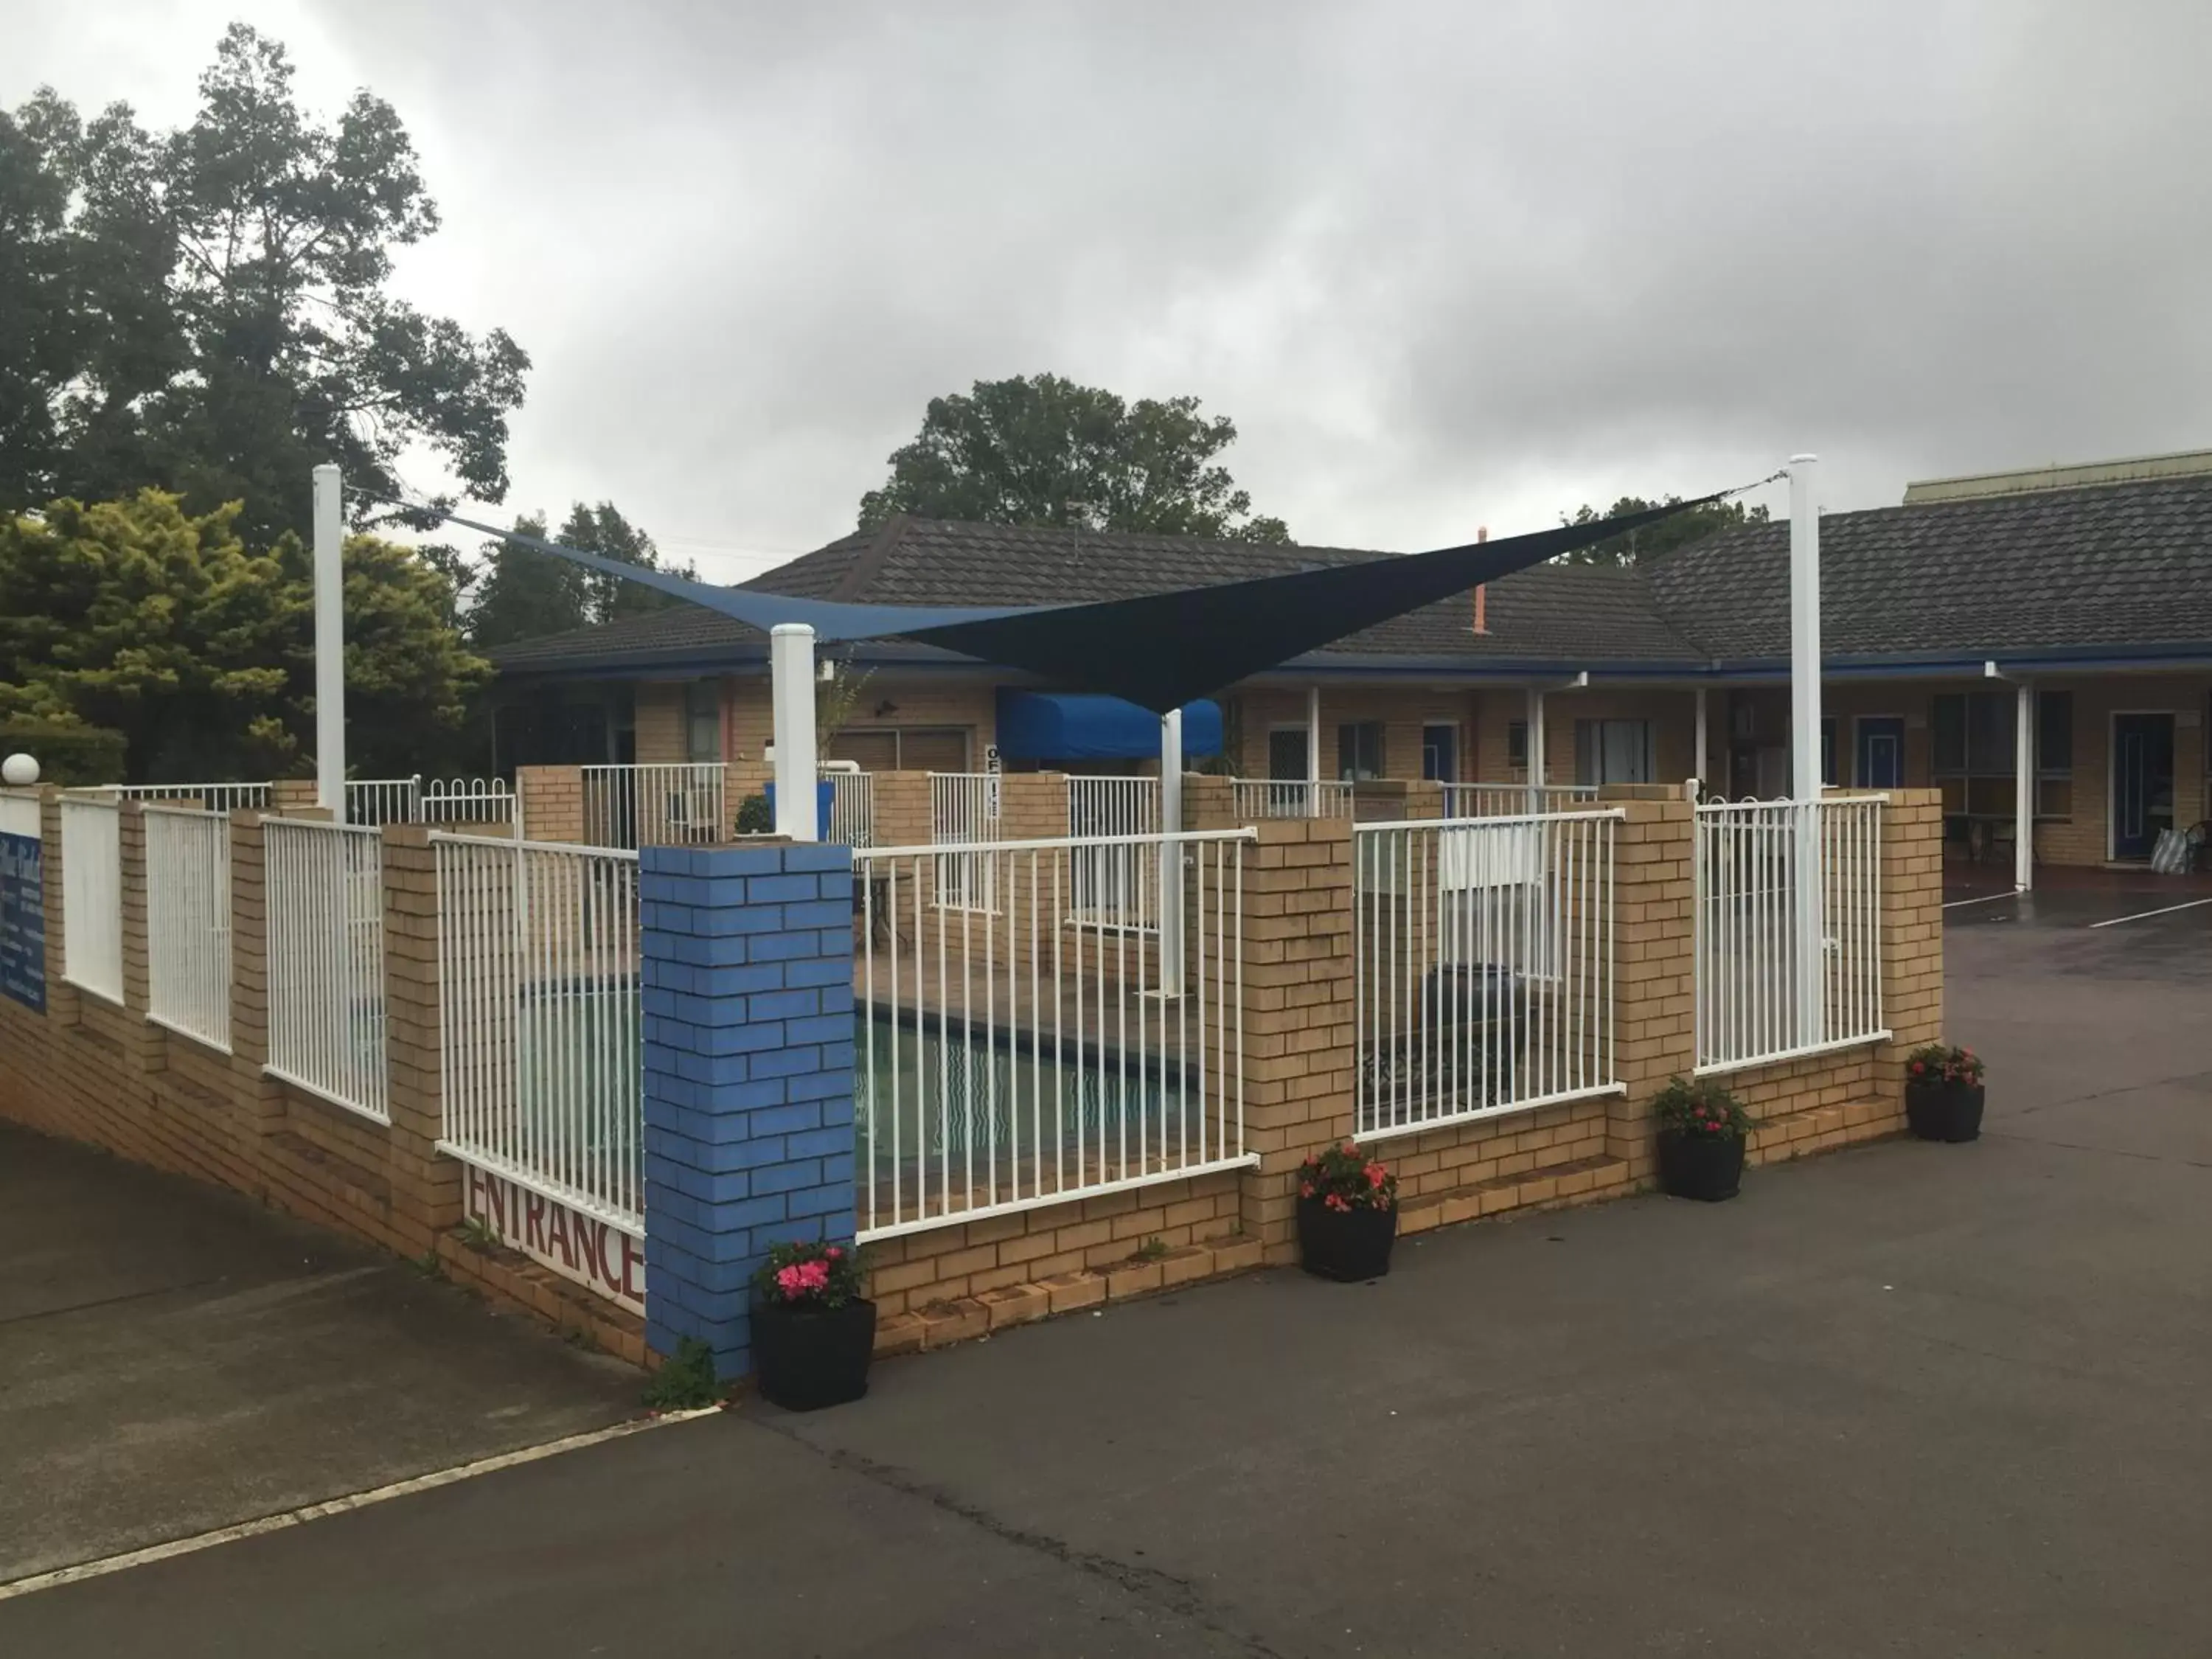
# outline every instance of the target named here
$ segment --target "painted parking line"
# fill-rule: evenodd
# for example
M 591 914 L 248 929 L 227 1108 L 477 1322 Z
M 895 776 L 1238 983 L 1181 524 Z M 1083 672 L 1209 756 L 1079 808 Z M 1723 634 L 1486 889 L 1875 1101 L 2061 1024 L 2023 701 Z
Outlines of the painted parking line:
M 2212 897 L 2208 897 L 2113 918 L 2087 925 L 2092 928 L 2103 928 L 2124 923 L 2188 910 L 2212 904 Z
M 0 1601 L 245 1540 L 535 1462 L 656 1428 L 718 1413 L 723 1407 L 716 1406 L 631 1420 L 395 1482 L 374 1489 L 303 1506 L 258 1519 L 98 1559 L 64 1566 L 0 1584 Z
M 2016 891 L 2007 891 L 1944 902 L 1941 908 L 1946 909 L 1984 903 L 2000 899 L 2008 899 L 2021 896 Z

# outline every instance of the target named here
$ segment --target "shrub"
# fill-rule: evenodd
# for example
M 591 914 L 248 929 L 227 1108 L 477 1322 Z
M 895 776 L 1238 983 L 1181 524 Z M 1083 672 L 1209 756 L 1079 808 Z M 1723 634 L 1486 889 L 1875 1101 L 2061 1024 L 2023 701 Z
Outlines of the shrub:
M 122 732 L 76 721 L 24 716 L 0 721 L 0 757 L 20 752 L 28 753 L 40 764 L 40 782 L 65 786 L 84 786 L 120 782 L 125 776 L 126 738 Z
M 1984 1082 L 1984 1062 L 1970 1049 L 1936 1043 L 1915 1049 L 1908 1058 L 1907 1080 L 1918 1083 L 1938 1083 L 1950 1085 L 1975 1086 Z
M 1676 1075 L 1654 1100 L 1654 1114 L 1663 1128 L 1688 1135 L 1741 1139 L 1748 1135 L 1753 1123 L 1738 1098 L 1724 1085 L 1711 1079 L 1688 1081 Z
M 767 835 L 774 832 L 774 817 L 771 807 L 765 795 L 758 793 L 744 796 L 740 802 L 735 819 L 735 832 L 738 835 Z
M 1388 1210 L 1395 1206 L 1396 1178 L 1382 1162 L 1371 1160 L 1349 1139 L 1322 1152 L 1308 1156 L 1299 1170 L 1301 1199 L 1320 1199 L 1328 1208 L 1342 1211 L 1361 1208 Z
M 753 1280 L 763 1302 L 783 1306 L 840 1308 L 862 1296 L 860 1267 L 854 1251 L 847 1246 L 807 1242 L 775 1245 Z

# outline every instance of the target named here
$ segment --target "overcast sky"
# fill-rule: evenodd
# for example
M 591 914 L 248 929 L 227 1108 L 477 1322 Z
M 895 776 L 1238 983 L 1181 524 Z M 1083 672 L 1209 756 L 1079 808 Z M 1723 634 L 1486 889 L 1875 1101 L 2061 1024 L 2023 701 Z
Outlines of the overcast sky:
M 474 330 L 505 325 L 536 360 L 513 436 L 510 511 L 607 497 L 711 577 L 730 580 L 842 533 L 933 394 L 1044 368 L 1133 396 L 1193 393 L 1238 423 L 1232 471 L 1302 541 L 1407 550 L 1542 526 L 1579 502 L 1736 484 L 1805 447 L 1822 453 L 1825 507 L 1893 504 L 1908 477 L 2212 445 L 2212 214 L 2202 169 L 2212 146 L 2212 8 L 2199 0 L 1851 3 L 1248 3 L 607 4 L 605 0 L 0 0 L 0 101 L 49 81 L 86 107 L 125 98 L 153 125 L 183 120 L 224 21 L 241 16 L 288 42 L 307 101 L 325 114 L 364 84 L 395 105 L 416 140 L 447 228 L 402 260 L 402 290 Z

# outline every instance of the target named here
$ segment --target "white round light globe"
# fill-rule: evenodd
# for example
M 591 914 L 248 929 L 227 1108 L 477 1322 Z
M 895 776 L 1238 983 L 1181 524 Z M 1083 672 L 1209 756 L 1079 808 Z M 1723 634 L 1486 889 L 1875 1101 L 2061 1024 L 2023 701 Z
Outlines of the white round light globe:
M 40 776 L 40 768 L 34 758 L 27 754 L 20 752 L 9 756 L 0 765 L 0 781 L 12 787 L 29 787 L 37 783 Z

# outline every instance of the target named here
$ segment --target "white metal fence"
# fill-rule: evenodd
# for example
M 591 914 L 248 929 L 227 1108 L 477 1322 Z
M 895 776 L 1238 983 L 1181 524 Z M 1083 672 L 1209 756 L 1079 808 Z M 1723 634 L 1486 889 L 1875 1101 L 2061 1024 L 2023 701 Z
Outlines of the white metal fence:
M 1073 866 L 1073 905 L 1076 915 L 1099 925 L 1152 930 L 1159 927 L 1158 844 L 1129 841 L 1130 837 L 1156 837 L 1163 831 L 1160 780 L 1146 777 L 1071 777 L 1066 780 L 1069 836 L 1078 839 L 1103 838 L 1075 856 Z
M 1597 787 L 1580 785 L 1509 785 L 1462 783 L 1444 785 L 1443 817 L 1453 819 L 1521 816 L 1587 810 L 1597 799 Z
M 1882 798 L 1866 797 L 1814 802 L 1784 801 L 1700 805 L 1695 814 L 1695 998 L 1698 1071 L 1712 1073 L 1886 1037 L 1881 967 L 1881 849 Z
M 380 1121 L 389 1121 L 381 836 L 378 829 L 271 818 L 264 823 L 264 899 L 267 921 L 268 1037 L 267 1073 Z
M 632 852 L 434 834 L 440 903 L 444 1152 L 640 1237 L 643 1227 L 641 1068 L 637 856 Z
M 633 850 L 643 846 L 707 844 L 722 840 L 726 833 L 726 765 L 721 763 L 582 766 L 584 840 L 589 846 Z
M 103 790 L 121 798 L 147 802 L 197 802 L 202 810 L 222 814 L 237 811 L 267 811 L 271 802 L 272 785 L 264 782 L 210 782 L 108 786 Z
M 63 898 L 64 977 L 70 982 L 119 1005 L 124 1000 L 118 803 L 112 799 L 64 796 L 60 807 Z
M 1614 852 L 1618 811 L 1470 821 L 1419 821 L 1353 826 L 1357 1134 L 1374 1139 L 1620 1090 L 1614 1046 Z
M 1238 780 L 1233 787 L 1233 805 L 1237 817 L 1248 819 L 1303 817 L 1350 818 L 1353 816 L 1353 785 L 1346 781 L 1328 781 Z
M 232 955 L 229 821 L 223 812 L 157 805 L 145 811 L 145 895 L 149 979 L 149 1018 L 209 1045 L 229 1050 Z
M 821 827 L 821 838 L 826 842 L 842 844 L 857 848 L 868 847 L 873 841 L 874 775 L 860 770 L 825 767 L 820 772 L 821 780 L 832 786 L 829 822 Z
M 998 842 L 1000 831 L 1002 793 L 1000 773 L 931 773 L 932 843 L 969 846 Z M 988 909 L 996 889 L 996 863 L 994 854 L 984 850 L 945 854 L 938 858 L 932 888 L 936 904 L 951 909 Z
M 1250 830 L 1164 836 L 1000 842 L 961 867 L 937 845 L 856 852 L 861 943 L 856 970 L 856 1211 L 863 1240 L 1244 1164 L 1241 917 L 1243 852 Z M 1100 925 L 1075 910 L 1080 862 L 1103 846 L 1141 862 L 1167 854 L 1183 873 L 1182 950 L 1164 964 L 1158 937 Z M 969 888 L 963 908 L 940 907 L 935 890 L 948 869 L 988 872 L 990 892 Z
M 380 780 L 348 780 L 345 784 L 346 820 L 349 824 L 368 826 L 399 823 L 437 823 L 511 822 L 515 812 L 513 787 L 502 779 L 478 777 L 427 780 L 418 775 L 404 778 Z

